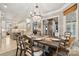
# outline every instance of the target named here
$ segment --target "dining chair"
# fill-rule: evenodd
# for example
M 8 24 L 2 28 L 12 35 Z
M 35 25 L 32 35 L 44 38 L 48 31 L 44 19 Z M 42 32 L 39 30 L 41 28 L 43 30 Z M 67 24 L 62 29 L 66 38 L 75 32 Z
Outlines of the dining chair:
M 64 41 L 60 41 L 59 46 L 58 54 L 56 55 L 63 56 L 69 56 L 71 51 L 71 50 L 74 40 L 75 39 L 71 38 L 70 39 L 66 41 L 62 40 Z M 64 44 L 64 42 L 65 42 L 65 43 Z
M 68 40 L 69 40 L 71 36 L 71 32 L 65 32 L 64 35 L 67 41 Z
M 15 41 L 17 41 L 17 45 L 16 56 L 18 55 L 18 52 L 20 56 L 21 56 L 23 51 L 24 51 L 23 42 L 21 39 L 21 37 L 17 37 L 19 38 Z M 19 53 L 19 52 L 20 52 L 21 53 Z
M 28 56 L 41 56 L 43 53 L 43 49 L 35 45 L 34 44 L 34 40 L 30 39 L 32 38 L 27 38 L 27 40 L 24 46 L 25 46 L 25 55 Z
M 64 47 L 68 45 L 66 44 L 68 44 L 71 37 L 71 33 L 69 32 L 65 32 L 64 34 L 60 39 L 60 45 L 64 46 Z
M 25 51 L 24 44 L 25 44 L 25 41 L 27 36 L 26 35 L 18 35 L 17 38 L 16 42 L 17 42 L 17 50 L 16 50 L 16 57 L 18 55 L 18 52 L 19 54 L 21 56 L 23 52 Z M 19 52 L 20 52 L 20 53 Z
M 59 45 L 58 51 L 57 52 L 57 56 L 67 56 L 69 51 L 70 50 L 67 50 L 65 46 L 66 46 L 65 43 L 65 41 L 64 40 L 60 40 Z
M 70 55 L 74 42 L 74 38 L 71 37 L 69 40 L 69 42 L 67 42 L 66 47 L 69 51 L 68 55 Z

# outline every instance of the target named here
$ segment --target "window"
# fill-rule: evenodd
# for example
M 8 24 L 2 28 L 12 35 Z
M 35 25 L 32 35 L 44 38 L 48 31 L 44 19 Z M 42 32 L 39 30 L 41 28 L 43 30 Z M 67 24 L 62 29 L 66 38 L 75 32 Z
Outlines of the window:
M 76 13 L 74 12 L 71 13 L 66 16 L 66 30 L 67 32 L 71 32 L 73 37 L 75 37 L 76 33 L 76 24 L 75 26 L 76 22 Z

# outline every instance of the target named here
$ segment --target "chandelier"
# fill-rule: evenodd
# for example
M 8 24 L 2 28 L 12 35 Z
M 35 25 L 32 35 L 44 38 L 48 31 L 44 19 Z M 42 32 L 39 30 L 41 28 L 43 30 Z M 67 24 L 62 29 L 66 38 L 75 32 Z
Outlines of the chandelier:
M 34 10 L 30 12 L 30 16 L 32 17 L 33 21 L 37 21 L 41 20 L 42 17 L 39 10 L 39 6 L 37 4 L 34 6 Z

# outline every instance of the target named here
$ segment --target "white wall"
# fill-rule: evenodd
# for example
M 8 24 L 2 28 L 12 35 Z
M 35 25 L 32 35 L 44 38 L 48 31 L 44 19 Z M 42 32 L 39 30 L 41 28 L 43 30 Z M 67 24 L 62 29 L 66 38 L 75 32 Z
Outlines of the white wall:
M 64 32 L 64 28 L 62 27 L 64 27 L 63 23 L 64 21 L 63 16 L 63 12 L 60 8 L 60 11 L 57 12 L 49 15 L 45 16 L 45 18 L 52 18 L 56 16 L 58 16 L 58 30 L 59 34 L 63 34 Z
M 75 10 L 76 16 L 76 28 L 75 26 L 76 30 L 76 38 L 74 42 L 74 45 L 77 46 L 78 46 L 79 42 L 78 44 L 79 40 L 79 2 L 78 4 L 77 7 L 78 5 L 76 12 Z M 66 29 L 66 25 L 65 27 L 66 23 L 66 17 L 64 16 L 63 18 L 65 23 L 63 23 L 64 25 L 63 29 L 64 27 L 64 32 Z
M 18 24 L 17 24 L 19 31 L 25 31 L 26 34 L 28 34 L 32 33 L 32 28 L 33 24 L 32 26 L 32 21 L 28 23 L 25 21 L 22 22 Z
M 78 6 L 78 41 L 79 39 L 79 2 L 77 6 Z
M 23 30 L 24 29 L 25 31 L 26 27 L 26 22 L 21 22 L 23 23 L 16 24 L 18 25 L 18 29 L 22 29 Z
M 78 26 L 79 28 L 78 23 L 79 25 L 79 19 L 78 21 L 79 17 L 78 19 L 79 15 L 78 17 L 79 13 L 78 15 L 79 11 L 79 8 L 77 4 L 76 16 L 76 38 L 77 42 L 79 39 L 78 37 L 79 33 L 78 30 L 79 32 Z
M 1 10 L 0 12 L 0 40 L 1 38 Z

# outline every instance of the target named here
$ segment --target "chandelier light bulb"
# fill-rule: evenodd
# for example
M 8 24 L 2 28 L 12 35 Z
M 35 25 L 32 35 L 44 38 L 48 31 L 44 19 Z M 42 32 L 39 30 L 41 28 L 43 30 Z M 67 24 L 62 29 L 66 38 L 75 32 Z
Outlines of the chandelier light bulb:
M 39 6 L 37 4 L 34 6 L 35 8 L 33 12 L 31 10 L 30 15 L 32 17 L 33 21 L 37 21 L 41 19 L 41 15 L 39 10 Z

